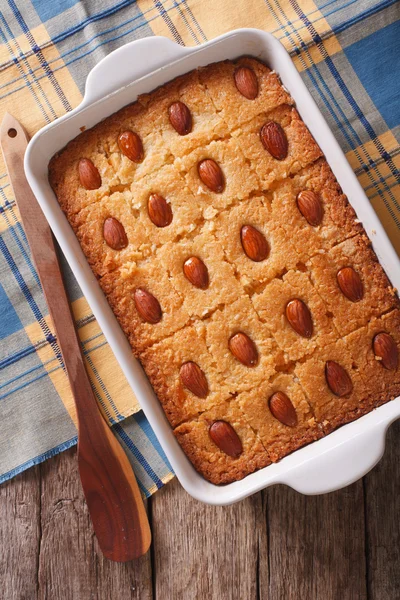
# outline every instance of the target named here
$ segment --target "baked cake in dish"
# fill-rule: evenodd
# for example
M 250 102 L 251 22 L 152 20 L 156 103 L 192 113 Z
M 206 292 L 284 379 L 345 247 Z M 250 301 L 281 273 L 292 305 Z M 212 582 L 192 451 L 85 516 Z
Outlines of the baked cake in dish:
M 242 58 L 207 66 L 191 72 L 144 96 L 73 140 L 49 162 L 49 181 L 119 322 L 148 377 L 183 450 L 198 471 L 215 484 L 229 483 L 265 466 L 396 397 L 400 392 L 398 353 L 400 341 L 400 302 L 378 261 L 363 228 L 277 74 L 256 59 Z

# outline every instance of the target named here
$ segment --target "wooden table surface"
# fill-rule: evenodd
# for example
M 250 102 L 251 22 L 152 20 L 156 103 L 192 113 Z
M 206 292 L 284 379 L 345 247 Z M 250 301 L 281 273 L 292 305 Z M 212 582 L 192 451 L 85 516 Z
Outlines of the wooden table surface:
M 400 599 L 400 421 L 389 430 L 385 456 L 376 468 L 362 480 L 343 490 L 319 497 L 305 497 L 283 486 L 276 486 L 230 507 L 209 507 L 190 498 L 175 480 L 158 492 L 147 503 L 153 534 L 152 550 L 137 562 L 118 564 L 105 561 L 99 552 L 79 485 L 75 450 L 71 450 L 32 469 L 0 487 L 0 567 L 2 600 L 124 600 L 128 599 L 153 600 L 257 600 L 345 600 L 349 599 L 396 600 Z

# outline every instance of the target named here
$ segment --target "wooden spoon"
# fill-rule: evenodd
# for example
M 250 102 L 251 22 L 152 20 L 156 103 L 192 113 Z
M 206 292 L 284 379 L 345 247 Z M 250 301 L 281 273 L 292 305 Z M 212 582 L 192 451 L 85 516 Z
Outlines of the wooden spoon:
M 25 131 L 16 119 L 6 112 L 2 122 L 0 133 L 2 149 L 8 172 L 24 227 L 53 322 L 75 402 L 78 422 L 78 462 L 81 481 L 95 531 L 103 554 L 113 561 L 127 561 L 139 557 L 147 551 L 151 542 L 151 534 L 145 509 L 134 473 L 126 455 L 99 410 L 85 366 L 73 318 L 64 286 L 54 241 L 50 228 L 25 177 L 23 160 L 28 141 Z

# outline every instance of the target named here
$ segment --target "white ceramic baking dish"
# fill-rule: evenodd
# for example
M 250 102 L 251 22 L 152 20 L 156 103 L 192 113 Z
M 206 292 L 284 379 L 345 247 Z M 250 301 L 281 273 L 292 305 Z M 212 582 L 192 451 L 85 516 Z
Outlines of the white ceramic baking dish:
M 282 81 L 295 100 L 299 112 L 323 151 L 339 182 L 372 239 L 374 248 L 394 286 L 400 290 L 400 262 L 383 228 L 358 182 L 344 155 L 283 46 L 270 34 L 254 29 L 243 29 L 231 32 L 198 47 L 184 48 L 162 37 L 147 38 L 127 44 L 103 59 L 88 75 L 84 100 L 76 109 L 39 131 L 30 142 L 25 159 L 25 167 L 27 178 L 74 273 L 115 355 L 121 366 L 183 487 L 194 497 L 207 503 L 222 505 L 237 501 L 265 487 L 279 483 L 288 485 L 304 494 L 324 493 L 346 486 L 361 477 L 375 465 L 383 454 L 387 427 L 400 415 L 400 397 L 356 421 L 346 425 L 328 436 L 239 481 L 219 487 L 207 482 L 195 471 L 175 439 L 161 407 L 140 365 L 132 356 L 129 345 L 112 312 L 48 183 L 47 168 L 50 158 L 80 132 L 82 126 L 91 127 L 141 95 L 194 68 L 225 59 L 233 59 L 242 55 L 251 55 L 264 61 L 280 75 Z

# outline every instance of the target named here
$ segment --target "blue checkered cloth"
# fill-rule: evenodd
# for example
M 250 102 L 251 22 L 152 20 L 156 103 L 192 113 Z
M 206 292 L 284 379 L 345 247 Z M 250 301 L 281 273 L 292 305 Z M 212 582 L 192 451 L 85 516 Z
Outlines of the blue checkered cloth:
M 249 0 L 242 2 L 199 0 L 99 0 L 3 0 L 0 15 L 0 33 L 2 37 L 0 91 L 2 113 L 9 111 L 22 122 L 30 134 L 70 110 L 81 101 L 87 74 L 106 54 L 125 43 L 149 35 L 164 35 L 183 45 L 196 45 L 237 27 L 257 27 L 271 32 L 285 45 L 313 96 L 340 143 L 396 249 L 400 251 L 400 180 L 399 176 L 400 98 L 399 58 L 400 52 L 400 6 L 396 1 L 354 0 L 341 1 Z M 0 410 L 0 483 L 76 443 L 72 398 L 60 360 L 54 349 L 54 333 L 3 163 L 0 168 Z M 68 267 L 64 264 L 67 285 L 95 393 L 131 460 L 144 495 L 150 495 L 174 476 L 157 440 L 141 411 Z

